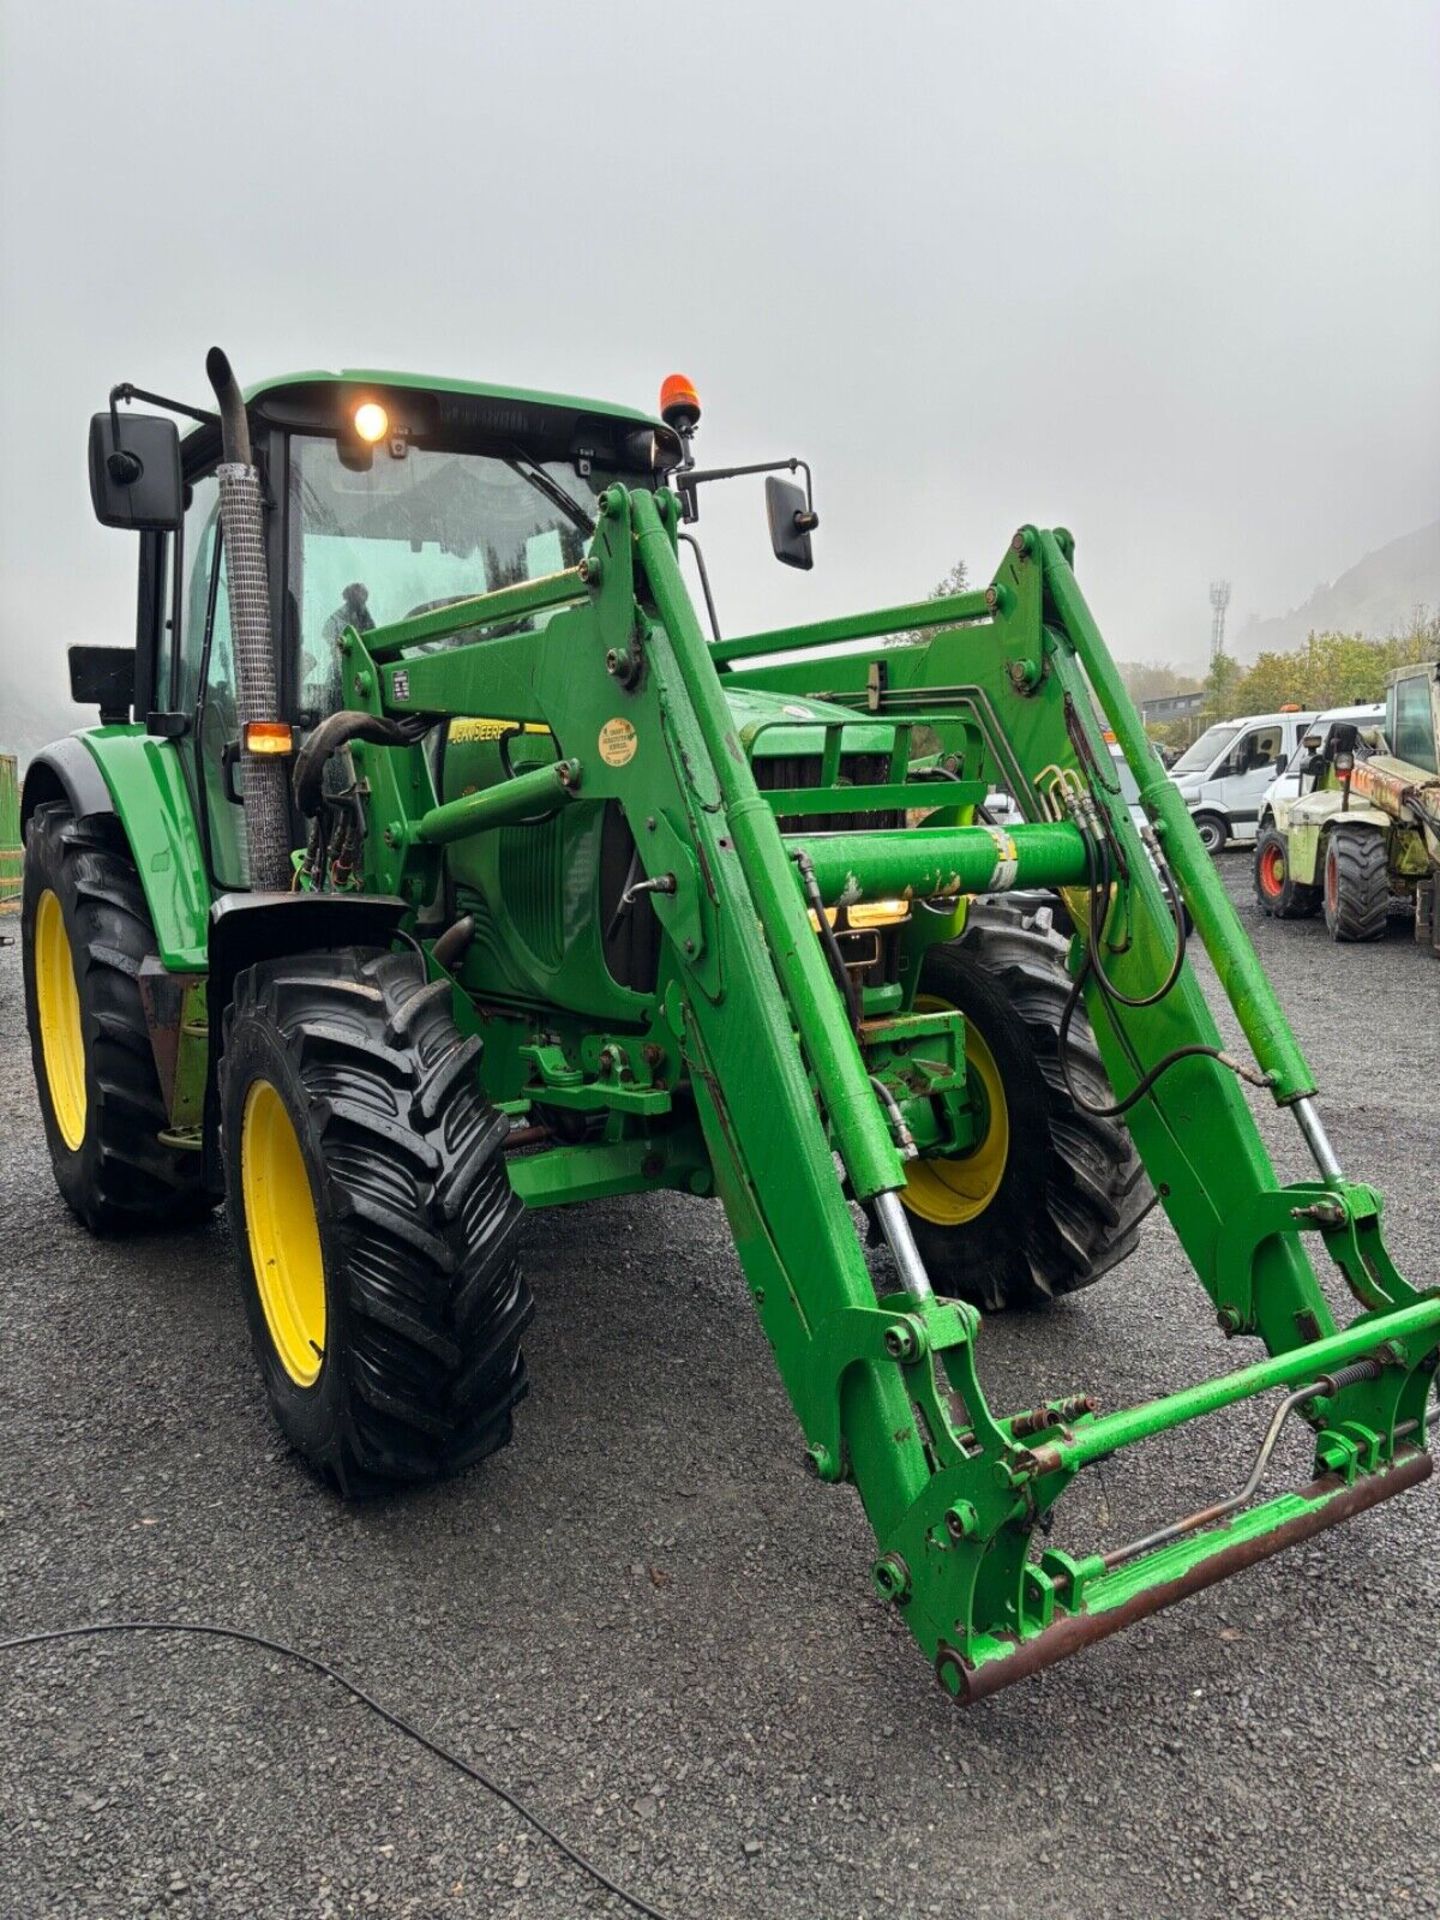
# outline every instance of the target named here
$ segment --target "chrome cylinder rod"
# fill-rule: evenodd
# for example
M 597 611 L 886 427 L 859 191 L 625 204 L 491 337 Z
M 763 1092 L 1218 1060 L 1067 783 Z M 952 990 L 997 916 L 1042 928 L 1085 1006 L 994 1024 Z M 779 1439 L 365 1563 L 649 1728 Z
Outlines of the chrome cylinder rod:
M 875 1194 L 873 1203 L 884 1237 L 894 1258 L 904 1288 L 915 1300 L 933 1299 L 933 1290 L 912 1233 L 902 1204 L 896 1192 L 889 1190 Z
M 1298 1125 L 1323 1178 L 1330 1182 L 1343 1179 L 1342 1170 L 1311 1096 L 1305 1096 L 1293 1102 L 1292 1107 Z

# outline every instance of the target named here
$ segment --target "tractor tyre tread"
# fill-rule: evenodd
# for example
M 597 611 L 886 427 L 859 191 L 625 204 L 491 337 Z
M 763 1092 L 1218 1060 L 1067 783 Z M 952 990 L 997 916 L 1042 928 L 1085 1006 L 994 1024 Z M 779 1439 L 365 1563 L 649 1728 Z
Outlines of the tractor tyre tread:
M 277 1420 L 296 1449 L 347 1496 L 368 1495 L 455 1474 L 507 1444 L 528 1381 L 520 1341 L 534 1308 L 517 1256 L 523 1204 L 511 1188 L 504 1160 L 508 1121 L 484 1099 L 475 1073 L 456 1069 L 479 1051 L 457 1031 L 449 992 L 436 993 L 416 956 L 356 948 L 298 956 L 250 968 L 237 979 L 220 1067 L 227 1180 L 247 1313 Z M 267 1061 L 266 1074 L 287 1079 L 291 1114 L 309 1166 L 323 1168 L 318 1212 L 327 1278 L 327 1349 L 317 1385 L 301 1391 L 286 1376 L 269 1338 L 246 1244 L 238 1143 L 246 1089 Z
M 158 1138 L 169 1123 L 139 986 L 141 967 L 158 949 L 140 878 L 119 820 L 106 814 L 77 819 L 63 801 L 39 805 L 27 825 L 22 923 L 26 993 L 36 1085 L 57 1185 L 72 1213 L 96 1235 L 118 1235 L 194 1224 L 214 1210 L 215 1200 L 204 1188 L 200 1154 L 167 1146 Z M 51 890 L 60 904 L 74 963 L 85 1044 L 86 1128 L 78 1149 L 70 1150 L 59 1132 L 50 1099 L 36 1007 L 33 931 L 40 895 Z
M 1334 827 L 1329 832 L 1326 850 L 1325 920 L 1333 940 L 1346 943 L 1369 942 L 1383 937 L 1387 928 L 1390 900 L 1390 889 L 1384 832 L 1372 826 Z M 1335 884 L 1333 901 L 1329 877 L 1333 862 Z
M 965 1298 L 985 1311 L 1039 1307 L 1092 1283 L 1133 1253 L 1153 1192 L 1133 1142 L 1122 1122 L 1085 1113 L 1071 1098 L 1060 1067 L 1059 1029 L 1071 984 L 1066 968 L 1067 942 L 1054 931 L 1048 909 L 1036 913 L 1005 899 L 985 897 L 972 904 L 963 933 L 940 949 L 921 985 L 963 1005 L 961 982 L 966 975 L 988 988 L 991 1008 L 1009 1007 L 1019 1031 L 1013 1033 L 1027 1086 L 1005 1084 L 1011 1107 L 1011 1153 L 998 1192 L 982 1214 L 962 1227 L 938 1226 L 912 1214 L 909 1221 L 937 1291 Z M 1067 1044 L 1071 1077 L 1085 1101 L 1103 1106 L 1112 1095 L 1083 1007 L 1073 1019 Z M 997 1033 L 977 1023 L 998 1063 Z

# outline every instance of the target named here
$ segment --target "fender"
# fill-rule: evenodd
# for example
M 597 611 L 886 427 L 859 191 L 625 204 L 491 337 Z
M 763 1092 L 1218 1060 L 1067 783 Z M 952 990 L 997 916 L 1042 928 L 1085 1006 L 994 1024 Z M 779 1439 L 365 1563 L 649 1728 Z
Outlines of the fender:
M 224 1194 L 224 1171 L 220 1147 L 218 1070 L 225 1029 L 225 1013 L 233 996 L 235 978 L 243 969 L 265 960 L 348 945 L 390 947 L 401 921 L 410 910 L 405 901 L 384 895 L 256 892 L 220 894 L 211 912 L 208 930 L 207 1016 L 209 1032 L 204 1110 L 203 1145 L 206 1184 L 215 1195 Z
M 162 961 L 170 971 L 202 972 L 206 969 L 207 921 L 211 899 L 207 862 L 178 745 L 172 740 L 150 735 L 142 725 L 124 724 L 84 730 L 46 752 L 47 774 L 59 778 L 77 816 L 110 813 L 118 817 L 129 844 L 150 912 Z M 27 778 L 26 795 L 28 804 L 32 780 Z
M 295 954 L 352 945 L 388 948 L 410 907 L 399 897 L 353 893 L 226 892 L 218 897 L 210 914 L 208 933 L 208 1015 L 213 1036 L 223 1032 L 223 1014 L 231 999 L 236 975 L 254 963 Z M 211 1046 L 212 1064 L 220 1050 Z
M 24 776 L 21 806 L 22 842 L 26 825 L 39 806 L 63 799 L 77 818 L 114 812 L 114 802 L 92 754 L 88 752 L 79 734 L 53 742 L 31 760 Z

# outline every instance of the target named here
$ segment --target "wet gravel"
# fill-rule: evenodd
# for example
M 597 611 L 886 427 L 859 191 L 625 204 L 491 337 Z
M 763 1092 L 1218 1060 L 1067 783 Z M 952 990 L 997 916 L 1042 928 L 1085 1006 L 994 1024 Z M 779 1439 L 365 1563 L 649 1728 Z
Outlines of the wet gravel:
M 315 1484 L 276 1438 L 259 1395 L 223 1227 L 114 1245 L 90 1241 L 55 1196 L 29 1082 L 17 950 L 0 953 L 0 1635 L 105 1617 L 211 1618 L 267 1632 L 326 1658 L 544 1809 L 573 1841 L 675 1916 L 872 1920 L 876 1916 L 1355 1916 L 1440 1913 L 1440 1510 L 1433 1484 L 1124 1634 L 966 1715 L 944 1700 L 899 1622 L 868 1595 L 868 1537 L 854 1495 L 806 1479 L 797 1431 L 748 1305 L 718 1209 L 662 1196 L 534 1218 L 526 1232 L 539 1314 L 528 1346 L 534 1385 L 511 1450 L 454 1485 L 349 1509 Z M 0 1656 L 0 1912 L 6 1915 L 413 1915 L 558 1920 L 621 1909 L 494 1802 L 316 1678 L 260 1652 L 219 1642 L 111 1638 Z M 1220 866 L 1320 1075 L 1331 1132 L 1348 1169 L 1386 1188 L 1392 1251 L 1417 1281 L 1440 1281 L 1433 1118 L 1440 1065 L 1440 968 L 1396 927 L 1382 948 L 1334 949 L 1318 925 L 1261 922 L 1249 903 L 1247 856 Z M 1166 1224 L 1153 1215 L 1128 1266 L 1049 1315 L 988 1322 L 980 1353 L 999 1405 L 1085 1388 L 1112 1406 L 1233 1365 Z M 1066 1498 L 1076 1539 L 1103 1546 L 1241 1479 L 1259 1410 L 1250 1407 L 1086 1477 Z M 1286 1178 L 1307 1171 L 1290 1123 L 1267 1110 L 1261 1120 Z M 1307 1477 L 1293 1443 L 1282 1466 Z

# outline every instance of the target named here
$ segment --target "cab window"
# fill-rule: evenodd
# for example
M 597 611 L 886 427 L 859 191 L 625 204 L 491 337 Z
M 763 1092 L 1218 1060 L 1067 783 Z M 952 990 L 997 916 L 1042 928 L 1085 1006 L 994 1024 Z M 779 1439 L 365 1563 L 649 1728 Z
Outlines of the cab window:
M 1387 717 L 1386 732 L 1396 758 L 1431 772 L 1437 772 L 1437 756 L 1429 674 L 1421 674 L 1399 681 L 1391 690 L 1391 709 Z
M 1242 733 L 1223 762 L 1215 771 L 1215 778 L 1235 777 L 1262 770 L 1274 771 L 1282 753 L 1282 729 L 1278 726 L 1249 729 Z
M 178 709 L 193 715 L 197 703 L 210 580 L 219 521 L 218 479 L 212 474 L 194 482 L 184 524 L 180 603 L 176 611 L 179 624 L 179 662 Z
M 296 434 L 291 441 L 289 590 L 298 615 L 299 643 L 294 703 L 298 709 L 320 715 L 342 704 L 338 645 L 347 625 L 362 633 L 452 602 L 573 567 L 584 554 L 606 477 L 596 471 L 583 476 L 564 463 L 536 464 L 518 451 L 511 457 L 420 447 L 380 447 L 364 471 L 346 463 L 333 440 Z M 549 616 L 542 614 L 524 625 L 542 625 Z

